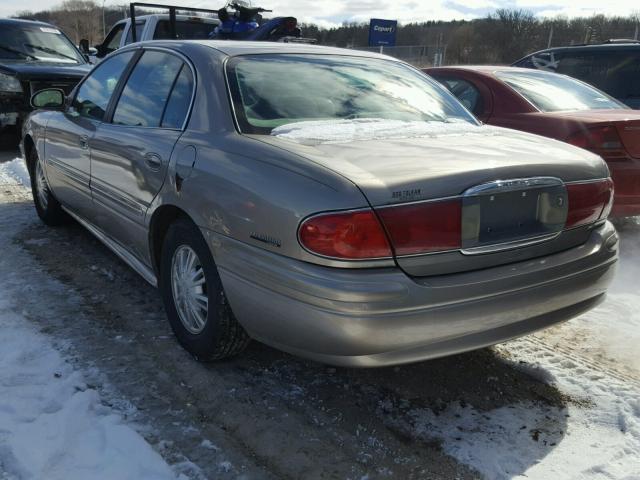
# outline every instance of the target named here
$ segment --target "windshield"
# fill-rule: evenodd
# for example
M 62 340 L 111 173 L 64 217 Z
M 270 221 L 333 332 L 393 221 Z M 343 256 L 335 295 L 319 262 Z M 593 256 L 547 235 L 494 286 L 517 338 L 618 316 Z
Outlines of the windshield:
M 610 97 L 606 94 L 584 83 L 563 75 L 536 71 L 518 72 L 498 71 L 496 76 L 515 90 L 532 103 L 535 107 L 544 112 L 601 109 L 618 109 L 627 108 L 623 104 Z
M 252 55 L 235 57 L 228 62 L 227 71 L 236 114 L 241 130 L 246 133 L 270 134 L 273 129 L 286 124 L 307 121 L 357 119 L 374 119 L 397 120 L 409 122 L 461 122 L 477 125 L 476 121 L 449 92 L 425 75 L 397 62 L 380 59 L 362 58 L 332 55 Z
M 4 25 L 0 32 L 0 58 L 5 59 L 79 64 L 77 63 L 86 63 L 77 50 L 62 32 L 54 27 L 34 25 Z

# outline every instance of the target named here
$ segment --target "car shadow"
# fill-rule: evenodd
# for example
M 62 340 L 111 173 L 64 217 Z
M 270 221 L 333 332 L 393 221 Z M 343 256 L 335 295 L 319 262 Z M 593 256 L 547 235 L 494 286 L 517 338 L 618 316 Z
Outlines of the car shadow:
M 13 146 L 3 146 L 0 142 L 0 164 L 10 161 L 20 156 L 19 150 Z M 1 138 L 0 141 L 1 142 Z
M 213 414 L 209 406 L 225 399 L 234 403 L 232 417 L 258 422 L 271 417 L 266 405 L 289 411 L 305 420 L 305 436 L 325 436 L 324 429 L 330 428 L 349 438 L 364 442 L 362 449 L 372 455 L 405 456 L 428 465 L 431 450 L 456 456 L 460 449 L 484 448 L 494 435 L 502 435 L 501 446 L 507 439 L 519 453 L 517 462 L 509 461 L 507 476 L 517 476 L 544 459 L 562 440 L 567 430 L 568 407 L 573 401 L 541 374 L 533 375 L 503 352 L 490 348 L 409 365 L 370 369 L 336 368 L 297 358 L 255 342 L 239 357 L 212 364 L 199 364 L 185 353 L 175 341 L 168 327 L 157 290 L 148 285 L 77 223 L 50 229 L 35 220 L 16 230 L 14 245 L 27 252 L 47 272 L 81 298 L 83 315 L 69 320 L 62 317 L 45 325 L 48 333 L 72 340 L 81 356 L 107 374 L 110 381 L 124 394 L 144 404 L 151 394 L 148 386 L 153 385 L 154 394 L 161 390 L 169 403 L 181 401 L 175 385 L 188 385 L 191 403 L 204 412 L 199 419 L 201 429 L 208 422 L 223 424 L 236 420 Z M 0 203 L 0 218 L 35 214 L 25 201 Z M 484 454 L 488 463 L 500 464 L 505 452 L 498 448 Z M 135 365 L 144 376 L 136 383 L 122 365 Z M 42 312 L 47 306 L 33 304 L 33 312 Z M 390 459 L 386 468 L 393 472 L 396 467 Z M 510 424 L 505 426 L 505 411 L 509 412 Z M 331 458 L 317 458 L 323 462 L 331 462 Z M 124 346 L 121 338 L 131 339 Z

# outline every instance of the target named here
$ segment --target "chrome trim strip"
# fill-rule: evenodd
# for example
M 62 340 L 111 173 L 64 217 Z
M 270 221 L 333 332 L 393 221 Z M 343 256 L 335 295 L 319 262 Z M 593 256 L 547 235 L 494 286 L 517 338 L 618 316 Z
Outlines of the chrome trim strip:
M 373 206 L 374 209 L 383 209 L 400 207 L 421 204 L 442 202 L 452 200 L 457 200 L 463 198 L 459 195 L 455 195 L 457 196 L 439 197 L 441 198 L 431 199 L 418 200 L 407 202 L 397 203 L 378 206 Z
M 117 192 L 94 178 L 92 178 L 91 185 L 91 189 L 92 193 L 97 194 L 107 200 L 141 217 L 144 217 L 145 208 L 135 201 Z
M 466 249 L 461 249 L 460 252 L 465 255 L 476 255 L 490 253 L 494 253 L 534 245 L 557 238 L 564 230 L 535 237 L 530 237 L 525 239 L 488 245 L 468 248 Z
M 413 205 L 425 203 L 431 203 L 452 200 L 462 199 L 467 191 L 474 189 L 476 187 L 472 187 L 459 195 L 450 196 L 431 199 L 417 200 L 409 202 L 398 203 L 381 205 L 372 207 L 377 210 L 380 209 L 391 208 L 409 205 Z M 563 182 L 562 180 L 558 179 L 562 184 L 566 185 L 581 184 L 598 183 L 610 179 L 610 177 L 586 180 L 579 180 L 567 182 Z M 533 178 L 545 178 L 554 179 L 557 177 L 530 177 Z M 494 182 L 503 182 L 506 180 L 498 180 Z M 488 183 L 494 183 L 493 181 Z M 487 185 L 486 183 L 481 185 Z
M 82 187 L 86 188 L 88 191 L 90 188 L 90 176 L 81 171 L 74 168 L 58 160 L 49 157 L 44 163 L 56 169 L 65 177 L 69 180 L 76 183 Z
M 227 65 L 230 58 L 232 58 L 231 56 L 227 56 L 223 61 L 222 66 L 225 82 L 227 96 L 230 103 L 234 126 L 235 126 L 237 133 L 242 134 L 244 133 L 241 130 L 240 125 L 237 118 L 237 114 L 234 103 L 229 81 Z
M 608 180 L 612 180 L 610 176 L 605 178 L 586 180 L 580 180 L 568 182 L 564 182 L 566 186 L 567 185 L 584 184 L 599 183 Z
M 125 248 L 116 241 L 109 237 L 92 224 L 64 206 L 61 206 L 65 211 L 95 236 L 100 241 L 122 260 L 154 287 L 158 288 L 158 280 L 154 272 L 135 257 Z
M 498 180 L 479 185 L 468 189 L 460 195 L 386 205 L 342 210 L 325 211 L 310 215 L 301 220 L 299 226 L 309 219 L 326 214 L 365 211 L 372 209 L 375 214 L 375 210 L 420 204 L 462 199 L 465 197 L 476 196 L 494 193 L 498 191 L 505 192 L 529 187 L 597 183 L 610 179 L 610 177 L 605 178 L 565 182 L 556 177 L 531 177 L 509 180 Z M 307 249 L 300 240 L 300 228 L 298 228 L 297 235 L 298 242 L 303 250 L 317 257 L 351 263 L 406 258 L 434 255 L 457 252 L 467 255 L 476 255 L 488 253 L 495 253 L 533 245 L 554 239 L 560 236 L 563 232 L 572 229 L 564 229 L 554 233 L 520 240 L 464 249 L 463 248 L 403 255 L 396 255 L 392 257 L 379 257 L 360 259 L 345 259 L 321 255 Z M 516 185 L 503 185 L 511 182 L 523 182 Z M 591 225 L 597 225 L 603 222 L 598 221 Z M 588 225 L 581 225 L 573 228 L 580 228 Z M 392 250 L 394 245 L 390 245 Z
M 501 180 L 497 180 L 472 187 L 464 191 L 462 195 L 464 197 L 486 195 L 501 192 L 507 192 L 520 190 L 528 188 L 532 188 L 548 186 L 561 186 L 565 184 L 561 179 L 554 177 L 531 177 L 529 178 L 521 178 Z

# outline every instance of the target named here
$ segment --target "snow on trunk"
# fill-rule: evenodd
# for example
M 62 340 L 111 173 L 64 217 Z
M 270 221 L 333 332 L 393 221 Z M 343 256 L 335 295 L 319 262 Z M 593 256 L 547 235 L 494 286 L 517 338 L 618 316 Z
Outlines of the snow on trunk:
M 272 130 L 271 135 L 306 145 L 316 145 L 326 143 L 342 143 L 366 140 L 380 140 L 451 135 L 480 134 L 484 135 L 498 133 L 491 127 L 475 125 L 464 121 L 448 122 L 431 121 L 427 122 L 394 120 L 370 118 L 347 120 L 305 121 L 282 125 Z

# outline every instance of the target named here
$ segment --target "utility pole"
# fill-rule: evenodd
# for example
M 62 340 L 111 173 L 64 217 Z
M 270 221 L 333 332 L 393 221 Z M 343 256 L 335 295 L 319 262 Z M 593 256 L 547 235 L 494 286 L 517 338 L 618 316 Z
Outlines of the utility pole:
M 104 39 L 106 35 L 106 30 L 105 11 L 105 4 L 106 0 L 103 0 L 102 3 L 102 30 L 103 30 L 102 34 L 102 38 Z
M 638 40 L 639 38 L 639 24 L 636 24 L 634 38 L 634 40 Z
M 550 48 L 551 46 L 554 30 L 553 25 L 551 25 L 549 33 L 548 40 L 547 48 Z

